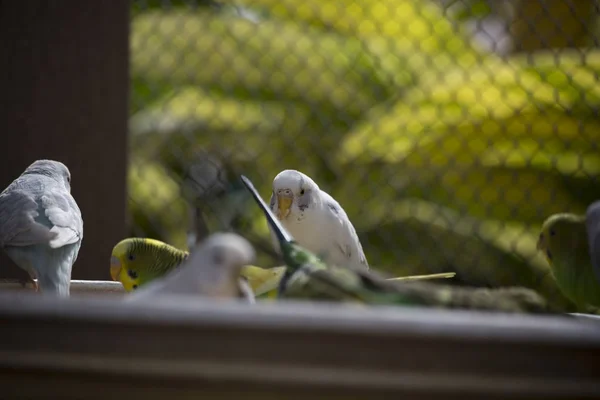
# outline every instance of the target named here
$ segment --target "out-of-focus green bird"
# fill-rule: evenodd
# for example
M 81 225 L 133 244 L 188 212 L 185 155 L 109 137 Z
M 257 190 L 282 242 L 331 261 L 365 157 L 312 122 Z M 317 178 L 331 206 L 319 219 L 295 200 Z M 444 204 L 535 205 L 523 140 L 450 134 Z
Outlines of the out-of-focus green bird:
M 551 267 L 553 275 L 561 291 L 578 306 L 578 309 L 583 310 L 589 306 L 600 307 L 600 282 L 595 275 L 591 257 L 585 216 L 566 213 L 551 215 L 544 223 L 537 244 L 537 250 L 542 251 Z
M 313 300 L 356 302 L 366 304 L 393 304 L 405 306 L 427 306 L 439 308 L 454 308 L 488 310 L 505 312 L 536 313 L 547 313 L 553 311 L 545 299 L 533 290 L 517 287 L 495 289 L 477 288 L 465 288 L 421 282 L 396 282 L 388 280 L 374 272 L 347 266 L 343 267 L 332 265 L 327 266 L 315 255 L 298 245 L 290 234 L 286 231 L 260 196 L 249 179 L 242 175 L 242 180 L 260 206 L 280 243 L 282 254 L 288 268 L 279 288 L 280 296 L 286 298 L 301 298 Z
M 115 281 L 120 281 L 127 292 L 132 291 L 164 275 L 173 269 L 181 265 L 189 256 L 189 252 L 182 250 L 158 240 L 147 238 L 126 238 L 113 247 L 111 258 L 110 269 L 111 278 Z M 242 277 L 246 279 L 257 297 L 263 296 L 272 297 L 284 272 L 285 267 L 277 267 L 269 269 L 264 269 L 256 266 L 249 265 L 242 267 Z
M 593 268 L 596 276 L 596 280 L 600 283 L 600 201 L 596 201 L 589 206 L 586 213 L 586 224 L 588 239 L 589 251 Z

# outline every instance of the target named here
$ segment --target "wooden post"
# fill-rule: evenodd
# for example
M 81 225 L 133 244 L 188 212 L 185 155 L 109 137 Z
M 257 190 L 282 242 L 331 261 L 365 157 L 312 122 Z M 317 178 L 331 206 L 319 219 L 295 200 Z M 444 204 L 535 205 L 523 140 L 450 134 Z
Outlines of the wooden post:
M 1 191 L 35 159 L 46 158 L 62 161 L 70 168 L 72 175 L 72 192 L 82 211 L 84 220 L 84 237 L 83 244 L 73 271 L 73 279 L 109 279 L 108 266 L 111 247 L 126 234 L 126 177 L 127 157 L 129 1 L 121 0 L 103 2 L 23 0 L 0 2 L 0 104 L 0 130 L 2 137 L 0 161 L 0 189 Z M 8 258 L 4 253 L 0 250 L 0 278 L 26 276 Z

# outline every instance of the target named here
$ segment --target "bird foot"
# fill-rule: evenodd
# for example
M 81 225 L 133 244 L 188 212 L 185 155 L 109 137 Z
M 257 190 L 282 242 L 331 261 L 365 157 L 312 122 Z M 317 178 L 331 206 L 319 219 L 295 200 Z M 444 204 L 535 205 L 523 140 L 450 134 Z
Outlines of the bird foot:
M 25 288 L 29 285 L 27 284 L 31 284 L 37 293 L 39 290 L 39 286 L 37 282 L 31 277 L 26 277 L 28 278 L 21 278 L 19 281 L 23 288 Z

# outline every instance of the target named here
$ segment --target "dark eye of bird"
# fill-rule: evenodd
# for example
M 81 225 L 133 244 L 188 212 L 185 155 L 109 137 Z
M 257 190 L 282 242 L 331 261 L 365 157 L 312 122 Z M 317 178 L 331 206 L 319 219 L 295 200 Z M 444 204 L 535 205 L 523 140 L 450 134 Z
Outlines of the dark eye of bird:
M 553 230 L 551 230 L 550 233 L 551 236 L 554 236 L 555 235 L 555 231 Z
M 132 270 L 129 270 L 127 271 L 130 278 L 131 277 L 133 279 L 137 279 L 138 275 L 136 271 Z
M 302 189 L 301 188 L 300 195 L 304 195 L 305 193 L 305 191 L 306 190 Z
M 129 254 L 128 256 L 128 260 L 133 261 L 135 258 L 136 257 L 132 254 Z

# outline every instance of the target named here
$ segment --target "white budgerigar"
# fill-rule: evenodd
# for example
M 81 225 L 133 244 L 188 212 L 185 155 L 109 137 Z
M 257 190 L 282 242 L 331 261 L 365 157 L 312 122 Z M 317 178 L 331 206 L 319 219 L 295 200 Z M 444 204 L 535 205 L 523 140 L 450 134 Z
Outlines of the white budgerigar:
M 67 167 L 60 162 L 49 160 L 38 160 L 33 163 L 0 194 L 0 246 L 17 265 L 28 272 L 31 278 L 38 278 L 38 287 L 42 293 L 55 294 L 62 297 L 69 297 L 72 266 L 77 258 L 83 237 L 83 222 L 80 210 L 70 192 L 71 175 Z
M 240 276 L 243 266 L 252 264 L 255 258 L 255 252 L 252 246 L 245 238 L 233 233 L 217 233 L 211 235 L 193 249 L 188 257 L 181 266 L 172 270 L 163 277 L 154 280 L 126 296 L 128 301 L 146 301 L 164 295 L 195 295 L 216 298 L 240 298 L 254 304 L 254 295 L 247 281 Z
M 355 229 L 344 210 L 334 198 L 320 189 L 318 185 L 308 176 L 296 170 L 284 170 L 274 178 L 270 206 L 272 211 L 299 244 L 319 256 L 325 263 L 341 266 L 347 266 L 368 269 L 368 263 Z M 273 232 L 269 226 L 275 247 L 279 250 L 279 244 Z

